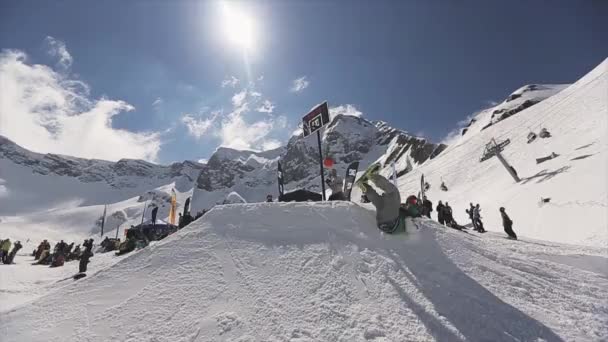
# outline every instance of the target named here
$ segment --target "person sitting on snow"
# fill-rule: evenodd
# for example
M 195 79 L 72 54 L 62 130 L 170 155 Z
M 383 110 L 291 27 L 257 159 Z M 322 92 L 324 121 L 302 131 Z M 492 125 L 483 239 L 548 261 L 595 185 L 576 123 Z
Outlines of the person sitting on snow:
M 4 262 L 8 256 L 11 246 L 10 238 L 9 240 L 7 237 L 7 239 L 0 241 L 0 258 L 2 262 Z
M 22 247 L 20 241 L 16 241 L 13 246 L 13 248 L 4 261 L 3 260 L 4 264 L 11 264 L 16 254 Z
M 376 220 L 378 228 L 385 233 L 393 233 L 406 230 L 403 218 L 400 212 L 400 207 L 401 199 L 399 191 L 393 183 L 378 173 L 380 169 L 380 164 L 374 164 L 368 169 L 362 177 L 358 180 L 356 184 L 376 208 Z M 383 191 L 382 195 L 378 194 L 367 182 L 372 181 L 377 187 Z

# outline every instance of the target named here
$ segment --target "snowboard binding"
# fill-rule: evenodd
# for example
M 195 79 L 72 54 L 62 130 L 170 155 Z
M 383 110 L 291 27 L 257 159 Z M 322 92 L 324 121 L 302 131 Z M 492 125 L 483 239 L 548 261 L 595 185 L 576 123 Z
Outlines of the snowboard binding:
M 367 190 L 368 185 L 369 187 L 368 180 L 369 182 L 369 177 L 375 174 L 378 174 L 381 168 L 381 164 L 379 163 L 375 163 L 370 166 L 364 173 L 355 183 L 362 191 L 364 194 Z

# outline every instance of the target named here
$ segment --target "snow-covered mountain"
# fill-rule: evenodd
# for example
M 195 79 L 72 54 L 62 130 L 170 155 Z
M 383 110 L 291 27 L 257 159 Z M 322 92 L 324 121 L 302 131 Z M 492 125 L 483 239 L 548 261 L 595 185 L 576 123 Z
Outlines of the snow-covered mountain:
M 261 202 L 265 200 L 267 193 L 277 197 L 277 162 L 282 162 L 286 192 L 299 187 L 320 192 L 319 157 L 317 141 L 314 136 L 305 138 L 300 134 L 291 138 L 286 146 L 271 151 L 261 152 L 241 151 L 225 148 L 219 148 L 202 169 L 193 193 L 192 211 L 210 208 L 223 200 L 230 192 L 236 192 L 248 202 Z M 334 159 L 336 169 L 341 173 L 345 172 L 348 164 L 354 161 L 360 161 L 363 168 L 378 160 L 387 166 L 396 161 L 399 174 L 404 174 L 408 163 L 412 169 L 440 153 L 447 146 L 429 143 L 426 139 L 412 136 L 405 132 L 394 128 L 383 122 L 373 122 L 356 116 L 337 115 L 328 126 L 323 129 L 322 138 L 322 149 L 324 156 Z
M 26 212 L 27 213 L 61 207 L 86 206 L 118 202 L 134 196 L 138 196 L 149 190 L 172 183 L 177 190 L 183 192 L 190 190 L 204 165 L 193 161 L 186 161 L 165 166 L 153 164 L 145 161 L 125 159 L 114 162 L 86 159 L 53 154 L 40 154 L 29 151 L 19 146 L 5 137 L 0 136 L 0 176 L 4 189 L 4 196 L 0 196 L 0 215 L 13 215 Z
M 568 84 L 549 85 L 532 84 L 521 87 L 512 93 L 502 102 L 495 106 L 483 110 L 472 117 L 467 126 L 462 129 L 461 135 L 465 135 L 467 132 L 483 130 L 526 109 L 531 107 L 558 93 L 568 87 Z
M 399 185 L 402 195 L 417 194 L 420 187 L 420 177 L 423 173 L 431 187 L 427 194 L 436 206 L 438 200 L 448 201 L 453 209 L 456 220 L 461 223 L 470 222 L 465 210 L 472 203 L 481 205 L 484 224 L 491 230 L 502 231 L 502 223 L 499 208 L 505 206 L 518 234 L 539 239 L 586 245 L 608 246 L 608 178 L 608 58 L 576 82 L 543 101 L 508 118 L 479 131 L 472 130 L 455 141 L 436 158 L 422 165 L 413 172 L 400 178 Z M 514 167 L 521 181 L 516 183 L 496 156 L 486 160 L 480 159 L 493 138 L 498 142 L 510 142 L 504 148 L 502 154 L 509 164 Z M 537 139 L 529 143 L 527 137 L 531 131 L 537 134 L 544 128 L 551 132 L 551 137 Z M 450 191 L 439 190 L 442 180 Z

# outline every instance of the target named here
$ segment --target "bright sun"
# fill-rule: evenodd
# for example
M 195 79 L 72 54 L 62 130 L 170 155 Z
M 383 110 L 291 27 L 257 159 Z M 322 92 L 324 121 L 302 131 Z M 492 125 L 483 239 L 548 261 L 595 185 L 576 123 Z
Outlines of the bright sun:
M 224 33 L 228 42 L 246 50 L 252 50 L 255 46 L 255 24 L 251 15 L 244 10 L 238 3 L 226 1 L 222 1 L 222 22 Z

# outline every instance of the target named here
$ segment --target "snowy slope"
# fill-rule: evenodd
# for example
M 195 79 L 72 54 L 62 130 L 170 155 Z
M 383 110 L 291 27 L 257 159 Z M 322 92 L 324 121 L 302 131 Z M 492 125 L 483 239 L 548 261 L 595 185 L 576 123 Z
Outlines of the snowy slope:
M 402 195 L 418 194 L 421 173 L 431 185 L 428 195 L 435 206 L 438 200 L 448 201 L 454 210 L 456 220 L 463 224 L 469 222 L 465 209 L 473 202 L 481 204 L 483 220 L 488 230 L 502 231 L 499 207 L 504 206 L 513 220 L 516 233 L 524 236 L 553 241 L 600 246 L 608 246 L 608 121 L 608 58 L 577 82 L 542 102 L 488 128 L 477 133 L 468 133 L 449 147 L 437 157 L 420 166 L 416 171 L 399 178 L 399 184 Z M 510 144 L 505 147 L 503 154 L 517 171 L 522 182 L 516 183 L 495 157 L 480 163 L 485 146 L 493 137 L 500 141 L 510 138 Z M 528 144 L 526 139 L 530 127 L 538 132 L 541 127 L 547 128 L 552 134 L 552 138 L 540 139 Z M 556 158 L 537 165 L 536 158 L 548 156 L 553 152 L 559 154 Z M 449 188 L 448 192 L 440 191 L 441 178 Z M 541 206 L 539 202 L 541 198 L 551 198 L 550 202 Z
M 608 338 L 606 322 L 608 287 L 605 250 L 526 241 L 509 241 L 491 233 L 479 236 L 442 228 L 430 221 L 417 222 L 421 229 L 411 228 L 408 235 L 384 236 L 376 229 L 373 213 L 352 203 L 333 203 L 242 204 L 217 207 L 190 226 L 155 245 L 130 255 L 113 266 L 75 282 L 60 283 L 55 291 L 36 301 L 0 314 L 3 342 L 22 341 L 408 341 L 596 341 Z M 601 260 L 599 268 L 591 269 L 588 260 Z

